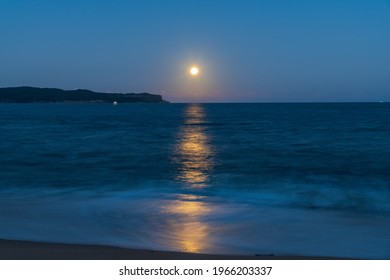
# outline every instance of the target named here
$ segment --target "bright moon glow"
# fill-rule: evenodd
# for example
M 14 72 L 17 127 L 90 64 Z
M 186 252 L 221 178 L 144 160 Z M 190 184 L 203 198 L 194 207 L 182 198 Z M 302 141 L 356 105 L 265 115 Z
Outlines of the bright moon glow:
M 198 75 L 199 71 L 200 70 L 196 67 L 192 67 L 190 70 L 191 75 L 195 76 Z

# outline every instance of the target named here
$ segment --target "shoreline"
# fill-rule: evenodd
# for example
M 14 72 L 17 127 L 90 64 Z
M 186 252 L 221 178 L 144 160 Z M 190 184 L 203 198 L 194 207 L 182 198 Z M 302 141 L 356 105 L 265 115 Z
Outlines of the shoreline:
M 253 255 L 233 255 L 203 254 L 180 252 L 159 251 L 143 249 L 133 249 L 110 246 L 98 245 L 85 245 L 73 244 L 51 243 L 41 242 L 0 239 L 0 260 L 342 260 L 347 258 L 313 256 L 277 255 L 263 255 L 259 254 Z

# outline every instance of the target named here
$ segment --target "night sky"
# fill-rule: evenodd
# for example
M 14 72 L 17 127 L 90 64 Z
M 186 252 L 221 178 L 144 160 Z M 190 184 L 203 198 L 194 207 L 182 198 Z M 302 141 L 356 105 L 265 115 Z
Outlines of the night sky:
M 104 92 L 149 92 L 163 95 L 166 100 L 177 102 L 275 102 L 390 101 L 390 1 L 380 0 L 294 1 L 290 0 L 224 1 L 196 1 L 174 0 L 170 1 L 90 0 L 0 0 L 0 87 L 28 85 L 42 87 L 56 87 L 66 89 L 84 88 Z M 193 65 L 199 66 L 200 74 L 195 77 L 189 76 L 189 68 Z

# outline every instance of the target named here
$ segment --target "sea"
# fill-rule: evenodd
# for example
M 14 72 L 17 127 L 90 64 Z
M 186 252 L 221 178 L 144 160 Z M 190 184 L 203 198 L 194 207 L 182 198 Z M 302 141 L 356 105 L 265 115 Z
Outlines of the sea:
M 390 259 L 390 103 L 304 103 L 170 104 L 25 104 L 0 104 L 0 238 L 64 243 L 109 245 L 130 248 L 216 254 L 316 256 L 367 259 Z

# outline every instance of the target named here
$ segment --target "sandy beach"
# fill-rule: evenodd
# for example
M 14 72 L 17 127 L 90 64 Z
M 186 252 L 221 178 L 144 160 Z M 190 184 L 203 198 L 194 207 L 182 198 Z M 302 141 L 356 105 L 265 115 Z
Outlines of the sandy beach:
M 319 257 L 267 255 L 255 254 L 257 255 L 220 255 L 198 254 L 179 252 L 170 252 L 122 248 L 109 246 L 64 244 L 37 242 L 0 239 L 0 259 L 3 260 L 227 260 L 231 259 L 244 260 L 246 259 L 251 260 L 306 260 L 316 260 L 337 259 L 339 258 Z

